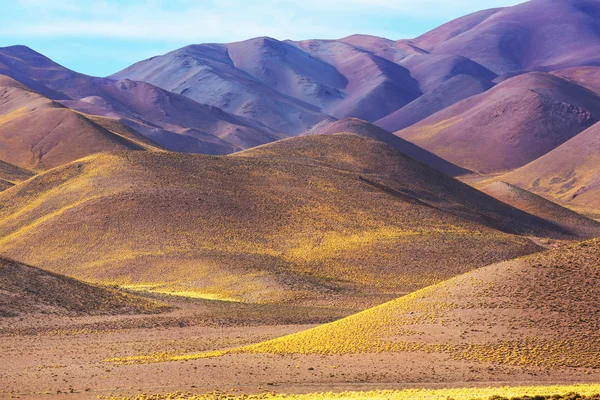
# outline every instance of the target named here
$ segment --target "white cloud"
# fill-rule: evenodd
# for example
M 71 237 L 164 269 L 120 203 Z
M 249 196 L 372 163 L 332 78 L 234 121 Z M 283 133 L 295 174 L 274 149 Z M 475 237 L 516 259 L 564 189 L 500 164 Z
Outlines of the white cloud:
M 365 19 L 373 20 L 373 31 L 365 33 L 392 35 L 396 38 L 406 37 L 421 32 L 411 32 L 415 27 L 408 28 L 405 32 L 390 32 L 389 28 L 377 28 L 377 19 L 395 17 L 430 17 L 450 19 L 478 9 L 516 4 L 520 1 L 504 0 L 474 2 L 465 0 L 302 0 L 269 0 L 255 1 L 250 5 L 247 0 L 152 0 L 148 1 L 132 0 L 127 2 L 114 0 L 81 1 L 75 0 L 18 0 L 18 5 L 27 12 L 28 22 L 20 21 L 1 25 L 0 35 L 12 37 L 91 37 L 150 41 L 154 40 L 195 42 L 206 41 L 228 41 L 264 35 L 281 39 L 322 38 L 335 38 L 357 33 L 356 26 L 366 27 Z

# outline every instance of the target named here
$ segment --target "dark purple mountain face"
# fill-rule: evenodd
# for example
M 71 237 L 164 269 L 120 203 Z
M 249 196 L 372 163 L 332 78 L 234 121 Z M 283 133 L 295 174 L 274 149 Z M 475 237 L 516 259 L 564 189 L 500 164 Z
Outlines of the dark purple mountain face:
M 485 92 L 495 85 L 487 80 L 469 75 L 457 75 L 441 84 L 433 90 L 424 94 L 409 104 L 379 120 L 374 124 L 391 132 L 395 132 L 413 125 L 430 116 L 450 106 L 468 98 Z

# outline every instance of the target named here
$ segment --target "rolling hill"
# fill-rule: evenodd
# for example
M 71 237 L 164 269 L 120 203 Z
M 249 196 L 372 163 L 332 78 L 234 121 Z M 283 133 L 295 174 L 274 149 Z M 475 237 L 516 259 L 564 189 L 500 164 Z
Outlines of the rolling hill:
M 497 178 L 538 194 L 555 199 L 570 207 L 595 214 L 600 214 L 600 176 L 599 172 L 600 156 L 600 125 L 596 124 L 559 147 L 531 163 Z
M 525 236 L 573 239 L 573 234 L 543 219 L 521 212 L 408 157 L 381 142 L 352 134 L 297 137 L 224 157 L 151 152 L 124 152 L 91 156 L 44 173 L 0 194 L 0 247 L 4 255 L 86 281 L 124 285 L 133 288 L 195 296 L 253 302 L 288 302 L 365 307 L 486 264 L 541 250 Z
M 104 315 L 146 313 L 155 313 L 167 310 L 169 308 L 156 302 L 110 289 L 84 283 L 77 280 L 18 263 L 4 258 L 0 258 L 0 293 L 2 293 L 2 302 L 0 302 L 0 318 L 15 317 L 32 314 L 83 315 Z
M 557 71 L 554 71 L 553 74 L 570 80 L 597 93 L 600 93 L 600 66 L 579 66 Z
M 600 237 L 600 223 L 559 205 L 540 196 L 534 194 L 528 191 L 505 182 L 497 181 L 481 187 L 481 191 L 505 203 L 554 223 L 578 235 L 583 239 L 588 239 Z
M 572 82 L 547 73 L 537 72 L 517 76 L 503 82 L 486 92 L 469 98 L 451 106 L 395 134 L 459 166 L 481 173 L 491 173 L 508 171 L 522 166 L 542 156 L 578 134 L 595 123 L 600 117 L 600 97 L 593 92 Z
M 490 368 L 500 365 L 552 369 L 571 367 L 599 368 L 600 362 L 597 356 L 600 346 L 600 328 L 597 316 L 600 299 L 595 287 L 600 283 L 600 270 L 597 262 L 600 255 L 600 241 L 594 240 L 493 265 L 479 269 L 335 322 L 306 331 L 258 344 L 232 350 L 203 355 L 184 355 L 172 359 L 180 359 L 236 353 L 308 354 L 335 355 L 366 353 L 394 353 L 398 362 L 409 361 L 410 356 L 428 357 L 440 361 L 432 355 L 439 354 L 458 362 L 467 361 L 483 363 Z
M 349 133 L 370 138 L 380 141 L 421 162 L 450 176 L 457 176 L 467 174 L 471 172 L 452 164 L 429 152 L 409 142 L 404 140 L 381 128 L 362 120 L 354 118 L 330 122 L 323 122 L 304 132 L 301 136 L 322 135 L 328 135 L 342 133 Z
M 0 153 L 0 159 L 23 168 L 36 169 L 45 169 L 54 167 L 88 155 L 104 151 L 153 149 L 152 144 L 130 135 L 125 135 L 105 129 L 85 116 L 30 90 L 21 84 L 5 76 L 0 76 Z
M 148 82 L 174 93 L 182 94 L 201 104 L 209 104 L 231 113 L 257 121 L 274 131 L 288 134 L 299 133 L 309 127 L 329 117 L 319 112 L 319 108 L 285 95 L 262 83 L 241 69 L 236 68 L 229 54 L 229 49 L 224 46 L 208 44 L 187 46 L 164 55 L 139 62 L 111 76 L 116 79 L 131 79 Z M 266 38 L 247 44 L 251 46 L 263 44 L 266 56 L 271 55 L 270 48 L 285 54 L 287 47 L 279 51 L 280 46 L 287 46 L 280 42 L 275 43 Z M 293 75 L 293 68 L 282 61 L 279 69 L 287 71 L 286 66 L 292 68 L 289 74 Z M 256 66 L 257 70 L 261 71 L 261 66 Z M 254 68 L 248 64 L 247 69 Z M 331 79 L 339 79 L 335 75 Z

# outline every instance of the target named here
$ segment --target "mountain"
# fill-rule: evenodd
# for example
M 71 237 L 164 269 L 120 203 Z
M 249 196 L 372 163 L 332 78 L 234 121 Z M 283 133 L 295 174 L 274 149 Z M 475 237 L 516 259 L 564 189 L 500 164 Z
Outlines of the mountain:
M 274 303 L 289 302 L 357 307 L 376 303 L 486 264 L 541 250 L 527 236 L 574 239 L 572 234 L 552 223 L 513 208 L 416 161 L 381 142 L 355 135 L 343 134 L 293 138 L 223 157 L 156 152 L 125 152 L 90 156 L 41 174 L 0 194 L 0 247 L 4 255 L 85 281 L 116 284 L 160 292 L 191 293 L 200 297 Z
M 113 119 L 146 136 L 166 149 L 176 151 L 199 152 L 211 154 L 226 154 L 244 148 L 266 143 L 281 138 L 280 134 L 255 121 L 229 114 L 218 108 L 197 103 L 185 97 L 167 91 L 146 83 L 127 80 L 115 80 L 92 77 L 74 72 L 56 63 L 44 56 L 24 46 L 0 47 L 0 72 L 20 82 L 35 91 L 80 112 Z
M 421 90 L 426 93 L 436 89 L 443 83 L 457 76 L 463 75 L 490 82 L 494 80 L 498 75 L 467 58 L 459 56 L 451 55 L 423 54 L 409 57 L 401 61 L 401 64 L 410 70 L 411 74 L 419 83 Z
M 342 41 L 326 40 L 309 40 L 294 43 L 306 52 L 334 66 L 346 79 L 342 100 L 325 109 L 331 115 L 339 119 L 353 117 L 373 122 L 407 104 L 422 94 L 418 83 L 411 75 L 408 69 L 385 58 L 378 56 L 371 52 Z
M 262 83 L 243 70 L 236 68 L 227 47 L 220 45 L 191 45 L 162 56 L 142 61 L 112 76 L 116 79 L 132 79 L 151 83 L 171 92 L 182 94 L 202 104 L 209 104 L 231 113 L 257 121 L 267 126 L 274 131 L 288 134 L 299 133 L 305 129 L 329 117 L 319 112 L 318 107 L 285 95 Z M 286 54 L 293 47 L 264 37 L 248 44 L 252 48 L 246 56 L 253 56 L 252 51 L 257 51 L 276 60 Z M 294 69 L 297 55 L 293 54 L 290 61 L 292 65 L 282 60 L 276 70 L 291 78 L 296 76 Z M 257 71 L 263 71 L 264 75 L 275 74 L 271 68 L 265 73 L 266 66 L 244 64 L 246 69 L 256 68 Z M 308 66 L 298 66 L 308 71 L 316 65 L 309 63 Z M 321 91 L 318 85 L 305 90 Z M 279 83 L 273 82 L 272 85 L 286 85 L 289 83 Z M 341 79 L 334 73 L 330 79 Z M 237 47 L 233 46 L 232 50 L 234 54 Z M 244 54 L 237 53 L 241 59 Z M 256 59 L 250 58 L 249 64 Z M 268 58 L 265 63 L 270 65 Z
M 600 13 L 600 6 L 596 0 L 533 0 L 511 7 L 479 12 L 448 23 L 410 42 L 416 46 L 434 54 L 460 55 L 478 63 L 497 74 L 502 74 L 515 71 L 540 70 L 548 71 L 583 65 L 595 65 L 599 63 L 600 38 L 597 27 L 597 20 Z
M 452 164 L 441 158 L 409 142 L 404 140 L 381 128 L 362 120 L 354 118 L 348 118 L 348 119 L 331 122 L 324 121 L 303 133 L 299 136 L 324 135 L 328 135 L 342 133 L 349 133 L 370 138 L 380 141 L 421 162 L 450 176 L 456 176 L 468 174 L 471 172 Z
M 600 125 L 597 124 L 540 158 L 514 171 L 508 173 L 497 178 L 541 195 L 555 199 L 573 208 L 600 214 L 600 152 Z
M 412 102 L 396 111 L 377 121 L 376 125 L 391 132 L 395 132 L 411 126 L 440 111 L 465 99 L 485 92 L 495 85 L 490 81 L 468 75 L 457 75 L 442 83 L 437 87 L 431 91 L 424 94 Z
M 534 194 L 528 191 L 505 182 L 497 181 L 486 185 L 479 190 L 505 203 L 544 219 L 564 228 L 583 239 L 588 239 L 600 237 L 600 223 L 559 205 L 540 196 Z
M 106 288 L 87 284 L 68 277 L 52 273 L 0 257 L 0 292 L 4 293 L 0 307 L 0 318 L 15 317 L 31 314 L 86 315 L 104 315 L 146 313 L 155 313 L 167 310 L 169 308 L 156 302 Z
M 600 364 L 597 354 L 600 349 L 600 321 L 597 317 L 600 296 L 595 289 L 600 282 L 600 272 L 597 261 L 600 256 L 600 241 L 594 240 L 485 267 L 454 278 L 349 317 L 309 330 L 250 346 L 211 354 L 249 353 L 341 355 L 363 353 L 375 353 L 381 358 L 388 354 L 397 363 L 409 363 L 416 356 L 447 367 L 474 369 L 481 365 L 498 370 L 503 366 L 516 366 L 535 372 L 541 367 L 546 371 L 580 367 L 598 368 Z M 465 367 L 465 361 L 472 362 Z
M 0 159 L 23 168 L 36 169 L 45 169 L 57 166 L 94 153 L 105 151 L 151 149 L 152 145 L 138 141 L 135 136 L 125 135 L 110 131 L 87 118 L 83 115 L 65 107 L 60 104 L 32 91 L 20 83 L 8 77 L 0 76 L 0 148 Z
M 572 82 L 547 73 L 535 72 L 517 76 L 503 82 L 486 92 L 466 99 L 435 114 L 410 127 L 399 131 L 397 135 L 459 166 L 481 173 L 491 173 L 507 171 L 520 167 L 542 156 L 578 134 L 595 123 L 600 117 L 600 97 L 595 93 Z
M 208 44 L 188 46 L 170 53 L 143 61 L 113 75 L 117 79 L 125 78 L 146 81 L 171 91 L 183 94 L 199 102 L 214 105 L 232 113 L 257 120 L 275 130 L 290 135 L 298 134 L 323 120 L 331 119 L 327 114 L 341 119 L 351 116 L 373 121 L 413 100 L 421 94 L 417 83 L 406 68 L 368 51 L 342 41 L 313 40 L 300 42 L 280 41 L 270 38 L 263 37 L 230 44 Z

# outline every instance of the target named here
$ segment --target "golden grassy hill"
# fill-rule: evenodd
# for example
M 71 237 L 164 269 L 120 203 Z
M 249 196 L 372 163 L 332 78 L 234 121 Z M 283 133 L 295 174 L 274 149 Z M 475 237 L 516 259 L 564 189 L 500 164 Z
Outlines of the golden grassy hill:
M 45 169 L 52 168 L 88 155 L 105 151 L 128 150 L 143 150 L 148 148 L 148 139 L 140 139 L 140 135 L 124 135 L 103 127 L 85 116 L 30 90 L 22 84 L 4 76 L 0 76 L 0 159 L 23 168 L 34 169 Z
M 390 352 L 444 353 L 454 359 L 522 366 L 600 368 L 600 295 L 597 289 L 600 282 L 600 240 L 589 241 L 493 265 L 476 270 L 335 322 L 306 331 L 250 346 L 207 355 L 211 356 L 233 353 L 312 354 L 344 354 Z M 178 360 L 208 356 L 200 354 L 179 356 Z
M 527 238 L 513 233 L 566 238 L 570 237 L 562 228 L 517 210 L 409 158 L 381 142 L 353 135 L 332 135 L 289 139 L 233 156 L 221 157 L 167 153 L 127 152 L 91 156 L 47 172 L 0 194 L 0 247 L 4 255 L 83 280 L 200 297 L 259 302 L 294 302 L 315 304 L 354 305 L 358 307 L 378 303 L 484 265 L 541 250 Z
M 600 237 L 600 222 L 591 219 L 553 202 L 545 198 L 505 182 L 498 181 L 486 185 L 479 190 L 503 202 L 552 222 L 562 227 L 583 239 L 588 239 Z
M 4 258 L 0 258 L 0 292 L 2 296 L 0 303 L 0 317 L 13 317 L 28 314 L 90 315 L 149 313 L 165 311 L 167 307 L 146 299 L 105 288 L 88 284 L 63 276 L 18 263 Z

